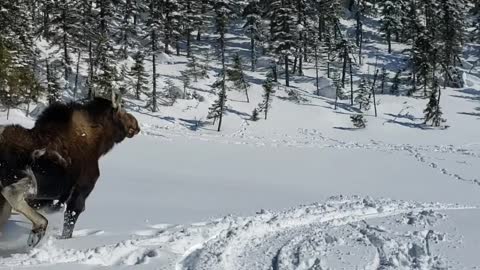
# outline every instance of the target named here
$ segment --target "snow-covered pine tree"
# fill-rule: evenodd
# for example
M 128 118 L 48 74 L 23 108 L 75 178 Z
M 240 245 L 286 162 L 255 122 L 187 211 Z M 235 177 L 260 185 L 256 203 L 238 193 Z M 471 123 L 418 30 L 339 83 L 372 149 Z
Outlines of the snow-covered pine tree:
M 144 59 L 145 57 L 143 53 L 144 52 L 138 51 L 134 56 L 133 58 L 135 61 L 134 65 L 131 68 L 129 74 L 130 78 L 132 79 L 131 84 L 131 88 L 134 89 L 135 97 L 136 99 L 140 99 L 140 95 L 147 92 L 148 90 L 148 75 L 145 69 L 144 64 Z
M 217 98 L 214 102 L 209 109 L 208 116 L 207 114 L 207 119 L 214 119 L 214 126 L 217 119 L 219 120 L 218 127 L 217 131 L 220 132 L 222 123 L 223 115 L 227 107 L 226 106 L 227 97 L 226 92 L 226 80 L 224 72 L 220 72 L 217 76 L 217 79 L 212 86 L 213 91 L 217 91 Z
M 271 47 L 277 58 L 283 58 L 283 62 L 285 66 L 285 82 L 286 86 L 290 85 L 289 57 L 294 54 L 296 45 L 296 26 L 295 9 L 293 5 L 293 0 L 272 0 L 271 4 L 272 12 L 275 15 L 271 23 L 272 32 L 271 37 Z
M 266 121 L 267 119 L 268 114 L 270 107 L 271 109 L 271 103 L 275 92 L 274 87 L 272 74 L 268 72 L 268 74 L 262 85 L 264 92 L 265 93 L 261 96 L 263 97 L 263 101 L 259 104 L 259 112 L 264 112 L 264 117 Z
M 251 68 L 252 72 L 256 70 L 257 53 L 256 49 L 257 47 L 257 43 L 263 39 L 263 30 L 264 24 L 263 26 L 262 16 L 258 0 L 250 0 L 248 4 L 243 11 L 243 17 L 245 18 L 246 22 L 243 27 L 246 33 L 250 38 L 250 48 Z
M 425 22 L 424 26 L 426 27 L 426 30 L 429 35 L 432 39 L 433 40 L 437 40 L 438 38 L 440 21 L 439 14 L 440 13 L 439 2 L 438 0 L 424 0 L 417 2 L 422 6 L 421 10 L 423 10 L 423 14 Z
M 152 58 L 152 95 L 151 110 L 156 113 L 157 109 L 157 79 L 158 75 L 156 69 L 156 58 L 159 48 L 158 50 L 159 33 L 163 26 L 161 22 L 162 15 L 161 10 L 161 3 L 157 0 L 148 0 L 148 6 L 147 17 L 144 25 L 149 47 L 148 51 Z
M 247 102 L 248 104 L 249 100 L 248 90 L 250 86 L 249 82 L 247 81 L 246 76 L 243 70 L 243 65 L 239 54 L 237 52 L 234 56 L 233 61 L 233 67 L 227 71 L 228 79 L 233 82 L 233 84 L 234 88 L 241 91 L 245 93 Z
M 115 14 L 119 23 L 114 35 L 115 38 L 118 45 L 120 45 L 119 54 L 120 58 L 125 59 L 129 56 L 129 52 L 139 45 L 138 40 L 140 32 L 139 26 L 137 21 L 137 17 L 140 12 L 144 11 L 139 8 L 144 6 L 138 4 L 136 0 L 120 0 L 116 6 L 116 12 Z
M 388 53 L 392 53 L 392 36 L 397 33 L 399 27 L 401 23 L 398 16 L 401 10 L 400 5 L 400 1 L 386 0 L 381 2 L 382 6 L 382 25 L 381 30 L 385 35 L 386 40 L 388 45 Z
M 37 55 L 34 48 L 33 39 L 34 35 L 32 25 L 32 18 L 28 12 L 28 7 L 29 1 L 0 1 L 0 89 L 1 101 L 5 104 L 15 105 L 19 102 L 24 102 L 27 96 L 31 95 L 34 88 L 39 92 L 38 84 L 38 80 L 34 72 Z
M 81 33 L 81 21 L 79 20 L 80 14 L 74 1 L 64 0 L 59 1 L 54 1 L 49 13 L 51 30 L 48 39 L 54 45 L 58 46 L 62 56 L 60 60 L 64 69 L 64 78 L 66 82 L 73 69 L 71 54 L 73 45 L 78 39 L 78 34 Z
M 420 26 L 412 48 L 412 63 L 413 67 L 412 71 L 413 75 L 413 86 L 415 89 L 418 82 L 422 83 L 423 88 L 424 92 L 424 96 L 427 97 L 427 90 L 430 80 L 432 72 L 432 59 L 433 55 L 432 54 L 435 50 L 434 42 L 428 34 L 426 27 Z
M 194 78 L 194 82 L 198 82 L 198 78 L 203 78 L 203 74 L 204 74 L 201 69 L 201 66 L 196 57 L 192 55 L 188 59 L 187 67 L 186 72 L 188 75 Z
M 216 32 L 219 36 L 217 40 L 218 40 L 218 49 L 220 56 L 221 61 L 223 67 L 225 64 L 225 34 L 227 33 L 228 29 L 229 17 L 232 13 L 229 4 L 227 0 L 219 0 L 214 3 L 215 16 L 215 20 Z M 223 71 L 225 69 L 222 67 Z
M 442 118 L 442 114 L 443 114 L 440 107 L 440 97 L 441 93 L 440 86 L 438 82 L 438 79 L 434 79 L 434 81 L 429 101 L 425 110 L 424 111 L 425 115 L 425 119 L 424 123 L 427 124 L 430 122 L 432 126 L 437 127 L 438 127 L 447 120 Z M 438 93 L 438 98 L 437 96 Z
M 182 83 L 183 87 L 183 98 L 186 99 L 187 99 L 187 90 L 191 85 L 191 80 L 190 76 L 186 71 L 182 71 L 181 74 L 180 79 Z
M 406 13 L 404 11 L 403 25 L 404 41 L 410 40 L 413 44 L 415 42 L 416 38 L 419 34 L 423 26 L 421 22 L 421 17 L 419 11 L 419 9 L 421 6 L 418 0 L 408 0 Z
M 445 68 L 456 67 L 459 63 L 459 56 L 463 50 L 464 33 L 465 29 L 464 24 L 465 19 L 464 16 L 464 12 L 466 8 L 464 0 L 440 0 L 440 23 L 439 28 L 441 32 L 440 39 L 443 44 L 441 47 L 440 56 L 442 59 L 441 61 Z M 444 78 L 448 81 L 448 75 Z
M 346 95 L 345 94 L 345 90 L 343 86 L 342 85 L 341 78 L 337 71 L 333 72 L 332 79 L 334 84 L 335 90 L 335 101 L 334 108 L 336 111 L 338 104 L 338 100 L 340 99 L 344 99 Z
M 399 95 L 400 85 L 401 81 L 400 80 L 401 70 L 398 70 L 395 75 L 392 81 L 392 85 L 390 91 L 391 94 L 395 95 Z
M 472 35 L 471 40 L 473 41 L 480 42 L 480 2 L 478 1 L 476 1 L 471 11 L 473 18 L 473 30 L 471 34 Z
M 371 98 L 370 90 L 368 87 L 366 80 L 362 78 L 359 87 L 357 91 L 357 95 L 355 98 L 355 102 L 359 104 L 360 110 L 364 110 L 366 111 L 370 109 L 370 96 Z
M 175 41 L 177 41 L 180 34 L 179 29 L 183 23 L 182 21 L 183 17 L 177 12 L 182 9 L 178 0 L 164 0 L 162 4 L 162 10 L 164 21 L 164 49 L 165 53 L 170 54 L 171 52 L 169 46 Z M 174 42 L 176 43 L 176 49 L 178 52 L 179 48 L 178 42 Z
M 291 73 L 296 74 L 298 69 L 298 75 L 303 76 L 303 61 L 307 61 L 307 36 L 308 31 L 307 22 L 307 10 L 309 10 L 307 7 L 309 1 L 303 0 L 296 0 L 294 6 L 296 14 L 296 25 L 295 38 L 297 41 L 297 45 L 295 49 L 293 69 Z
M 211 56 L 211 48 L 209 47 L 203 50 L 203 58 L 201 59 L 200 70 L 200 74 L 202 78 L 209 78 L 208 71 L 210 70 Z
M 59 82 L 58 72 L 56 72 L 54 67 L 52 67 L 51 62 L 50 64 L 49 59 L 47 59 L 46 62 L 46 70 L 47 92 L 47 99 L 49 104 L 52 104 L 61 100 L 62 87 Z
M 110 97 L 112 93 L 112 91 L 117 92 L 118 90 L 118 82 L 120 81 L 119 72 L 116 65 L 114 48 L 111 40 L 105 36 L 98 43 L 98 49 L 96 53 L 98 57 L 98 70 L 94 77 L 95 91 L 95 95 Z

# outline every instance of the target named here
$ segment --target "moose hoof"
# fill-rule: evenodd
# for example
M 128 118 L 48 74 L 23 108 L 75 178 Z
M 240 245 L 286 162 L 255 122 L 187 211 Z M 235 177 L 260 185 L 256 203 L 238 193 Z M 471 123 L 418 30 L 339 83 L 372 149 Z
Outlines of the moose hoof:
M 39 242 L 41 241 L 45 234 L 45 229 L 40 229 L 36 230 L 32 230 L 27 241 L 28 247 L 32 248 L 38 245 Z

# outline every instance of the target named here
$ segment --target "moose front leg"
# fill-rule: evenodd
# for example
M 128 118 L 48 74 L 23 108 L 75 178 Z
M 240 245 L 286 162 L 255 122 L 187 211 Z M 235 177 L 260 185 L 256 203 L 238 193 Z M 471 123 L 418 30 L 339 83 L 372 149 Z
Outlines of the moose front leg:
M 74 186 L 71 196 L 67 204 L 67 208 L 64 215 L 64 225 L 61 239 L 67 239 L 71 238 L 74 230 L 75 225 L 78 219 L 80 214 L 85 210 L 85 202 L 93 187 L 84 187 Z

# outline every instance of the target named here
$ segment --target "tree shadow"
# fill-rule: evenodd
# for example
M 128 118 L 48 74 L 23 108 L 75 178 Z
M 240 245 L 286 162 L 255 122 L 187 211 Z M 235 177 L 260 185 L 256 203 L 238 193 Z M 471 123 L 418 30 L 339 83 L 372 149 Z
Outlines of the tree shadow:
M 233 113 L 239 115 L 242 119 L 247 120 L 251 117 L 251 115 L 247 113 L 241 112 L 237 110 L 231 108 L 227 108 L 226 111 L 226 112 Z M 246 117 L 247 118 L 242 118 L 242 117 Z
M 416 123 L 402 122 L 394 119 L 390 119 L 385 122 L 386 123 L 396 124 L 405 127 L 418 129 L 425 130 L 432 130 L 436 128 L 429 126 L 424 123 Z
M 332 127 L 335 129 L 347 131 L 353 131 L 360 130 L 360 128 L 346 127 L 339 127 L 335 126 L 337 127 Z
M 178 119 L 182 122 L 179 122 L 180 124 L 181 125 L 192 131 L 198 131 L 199 129 L 203 129 L 207 124 L 211 124 L 210 123 L 209 121 L 204 121 L 200 119 L 188 119 L 180 118 Z
M 353 107 L 349 104 L 338 102 L 337 103 L 337 108 L 344 110 L 351 113 L 362 113 L 362 111 L 360 109 Z M 333 101 L 328 100 L 325 102 L 331 106 L 332 107 L 322 106 L 330 109 L 335 107 L 335 102 Z
M 412 121 L 418 120 L 422 118 L 418 118 L 413 115 L 412 115 L 407 112 L 408 113 L 402 114 L 395 114 L 397 115 L 390 113 L 385 113 L 385 115 L 390 116 L 394 118 L 393 120 L 400 119 L 406 119 Z

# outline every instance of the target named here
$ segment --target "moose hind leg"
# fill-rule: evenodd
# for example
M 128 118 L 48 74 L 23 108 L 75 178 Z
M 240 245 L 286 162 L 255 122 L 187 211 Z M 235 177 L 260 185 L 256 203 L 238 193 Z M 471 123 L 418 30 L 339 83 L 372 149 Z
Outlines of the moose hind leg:
M 1 191 L 1 193 L 6 200 L 11 206 L 15 210 L 23 215 L 33 223 L 32 231 L 29 237 L 28 242 L 28 246 L 33 247 L 38 244 L 45 234 L 48 224 L 48 220 L 28 205 L 26 201 L 25 197 L 28 191 L 31 187 L 33 179 L 28 176 L 22 179 L 15 183 L 3 188 Z

